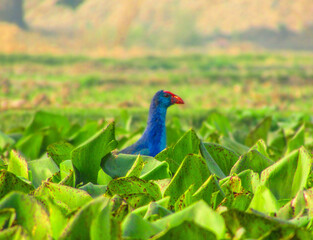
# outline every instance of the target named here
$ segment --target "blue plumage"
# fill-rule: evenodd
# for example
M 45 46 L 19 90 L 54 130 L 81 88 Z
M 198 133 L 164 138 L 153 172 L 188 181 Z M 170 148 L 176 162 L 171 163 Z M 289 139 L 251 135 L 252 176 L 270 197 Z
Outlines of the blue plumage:
M 154 157 L 156 155 L 161 151 L 166 148 L 166 129 L 165 124 L 167 108 L 174 104 L 182 104 L 184 103 L 182 99 L 171 92 L 160 90 L 154 96 L 151 102 L 149 111 L 149 115 L 146 128 L 142 136 L 137 142 L 130 146 L 120 151 L 119 153 L 132 154 L 138 154 L 152 156 Z

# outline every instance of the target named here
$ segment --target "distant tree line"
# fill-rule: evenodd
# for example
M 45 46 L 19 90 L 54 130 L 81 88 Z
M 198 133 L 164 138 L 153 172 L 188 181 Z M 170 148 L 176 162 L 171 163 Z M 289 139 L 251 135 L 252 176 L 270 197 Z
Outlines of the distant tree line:
M 22 0 L 0 0 L 0 21 L 7 22 L 15 24 L 21 28 L 23 29 L 27 29 L 28 27 L 26 22 L 24 18 L 24 9 L 23 4 L 24 6 L 24 1 Z M 78 7 L 85 0 L 58 0 L 58 2 L 57 3 L 74 9 Z

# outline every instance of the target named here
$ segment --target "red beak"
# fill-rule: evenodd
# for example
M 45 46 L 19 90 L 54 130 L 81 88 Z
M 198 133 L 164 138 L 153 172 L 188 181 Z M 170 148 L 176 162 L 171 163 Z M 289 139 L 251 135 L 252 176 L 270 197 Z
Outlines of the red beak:
M 171 98 L 171 103 L 174 104 L 184 104 L 184 101 L 178 96 L 168 91 L 164 91 L 165 93 L 169 93 L 172 97 Z

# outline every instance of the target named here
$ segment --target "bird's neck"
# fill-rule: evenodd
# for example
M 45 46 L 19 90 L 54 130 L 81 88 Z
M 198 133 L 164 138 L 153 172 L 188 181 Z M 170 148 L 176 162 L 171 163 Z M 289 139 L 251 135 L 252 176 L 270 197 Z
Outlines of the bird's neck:
M 166 147 L 166 129 L 165 124 L 167 108 L 159 106 L 155 104 L 151 104 L 149 111 L 149 115 L 147 125 L 147 127 L 144 134 L 147 141 L 150 152 L 153 156 L 155 155 Z

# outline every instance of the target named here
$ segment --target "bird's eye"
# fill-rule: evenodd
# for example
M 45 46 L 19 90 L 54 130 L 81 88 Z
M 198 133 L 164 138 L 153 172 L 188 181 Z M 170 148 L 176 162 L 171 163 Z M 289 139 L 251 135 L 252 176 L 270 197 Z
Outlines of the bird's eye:
M 165 95 L 164 93 L 164 97 L 168 98 L 169 96 L 170 98 L 170 94 L 166 93 Z

